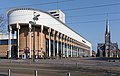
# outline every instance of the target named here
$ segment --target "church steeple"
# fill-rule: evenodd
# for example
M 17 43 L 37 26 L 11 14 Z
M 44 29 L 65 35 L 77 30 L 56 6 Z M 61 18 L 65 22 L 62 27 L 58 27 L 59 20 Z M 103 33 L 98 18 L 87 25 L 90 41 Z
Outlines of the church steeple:
M 110 35 L 110 27 L 108 17 L 106 20 L 106 26 L 105 39 L 105 57 L 110 57 L 110 46 L 111 42 Z
M 107 17 L 106 22 L 106 34 L 109 33 L 110 33 L 110 28 L 109 23 L 109 19 Z

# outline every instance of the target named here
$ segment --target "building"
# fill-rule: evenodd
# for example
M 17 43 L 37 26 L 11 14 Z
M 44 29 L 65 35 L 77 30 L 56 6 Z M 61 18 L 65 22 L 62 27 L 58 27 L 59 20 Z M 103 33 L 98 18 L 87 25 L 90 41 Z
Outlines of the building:
M 110 28 L 109 21 L 110 20 L 106 19 L 106 25 L 105 38 L 105 43 L 98 43 L 97 50 L 97 56 L 100 57 L 119 57 L 119 51 L 118 44 L 116 43 L 112 43 L 111 40 Z
M 8 44 L 9 40 L 8 42 L 9 38 L 9 35 L 7 34 L 0 33 L 0 57 L 6 58 L 8 54 Z M 14 50 L 16 47 L 16 37 L 13 36 L 11 40 L 11 46 L 12 44 L 11 51 L 12 49 L 12 54 L 14 54 L 15 50 Z M 13 55 L 12 55 L 13 57 L 15 56 Z
M 8 12 L 8 23 L 9 37 L 7 37 L 8 41 L 8 46 L 7 44 L 8 50 L 4 50 L 5 51 L 4 55 L 8 56 L 8 58 L 22 58 L 22 57 L 26 58 L 30 58 L 34 56 L 34 54 L 36 58 L 43 57 L 72 57 L 87 56 L 91 56 L 92 54 L 92 47 L 91 43 L 79 34 L 70 28 L 62 21 L 55 17 L 51 14 L 50 13 L 45 11 L 28 8 L 20 8 L 16 9 L 13 9 Z M 14 45 L 14 50 L 11 48 L 13 47 L 12 40 L 13 40 L 12 36 L 15 36 L 16 34 L 16 45 Z M 8 51 L 8 54 L 7 52 Z

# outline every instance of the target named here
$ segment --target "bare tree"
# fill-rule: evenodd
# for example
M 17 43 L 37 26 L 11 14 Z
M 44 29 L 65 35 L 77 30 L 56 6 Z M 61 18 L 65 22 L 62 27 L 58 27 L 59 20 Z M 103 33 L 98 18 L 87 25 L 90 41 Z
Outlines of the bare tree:
M 0 14 L 0 33 L 7 33 L 7 30 L 5 17 L 3 14 Z

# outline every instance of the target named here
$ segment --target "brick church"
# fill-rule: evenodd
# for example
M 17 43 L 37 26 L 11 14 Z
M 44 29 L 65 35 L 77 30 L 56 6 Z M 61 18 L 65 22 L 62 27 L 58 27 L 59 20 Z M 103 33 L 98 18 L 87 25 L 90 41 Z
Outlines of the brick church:
M 97 57 L 116 57 L 114 58 L 118 57 L 116 58 L 120 57 L 120 51 L 118 47 L 118 44 L 116 43 L 112 43 L 111 40 L 110 28 L 109 21 L 110 20 L 106 19 L 106 25 L 105 38 L 105 43 L 98 43 L 97 50 Z

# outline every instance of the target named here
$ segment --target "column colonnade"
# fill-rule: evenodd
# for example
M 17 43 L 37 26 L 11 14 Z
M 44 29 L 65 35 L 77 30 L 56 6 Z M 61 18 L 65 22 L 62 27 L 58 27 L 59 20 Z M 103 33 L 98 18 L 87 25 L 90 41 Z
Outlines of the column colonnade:
M 81 52 L 83 51 L 88 52 L 90 49 L 91 48 L 78 41 L 58 31 L 52 28 L 48 27 L 44 25 L 35 25 L 35 39 L 39 38 L 37 39 L 39 40 L 35 40 L 36 53 L 37 51 L 36 55 L 38 55 L 37 58 L 40 57 L 44 57 L 45 55 L 49 57 L 78 57 L 82 56 Z M 17 23 L 16 25 L 17 33 L 17 56 L 18 54 L 17 58 L 20 58 L 20 50 L 24 50 L 25 47 L 29 47 L 30 52 L 29 57 L 31 58 L 33 54 L 32 52 L 33 50 L 32 46 L 33 48 L 32 32 L 32 25 L 30 24 L 26 25 Z M 7 57 L 11 58 L 11 38 L 12 34 L 11 36 L 12 28 L 13 28 L 10 24 L 9 26 L 9 48 L 8 46 L 9 56 Z M 24 41 L 23 40 L 23 44 L 22 46 L 23 46 L 25 42 L 26 42 L 26 46 L 22 47 L 21 47 L 21 45 L 19 44 L 21 43 L 20 36 L 23 36 L 21 35 L 27 33 L 25 32 L 29 33 L 26 36 L 26 41 Z M 24 26 L 27 28 L 24 28 L 29 30 L 27 31 L 26 31 L 20 32 Z M 21 48 L 22 48 L 23 49 L 19 49 Z

